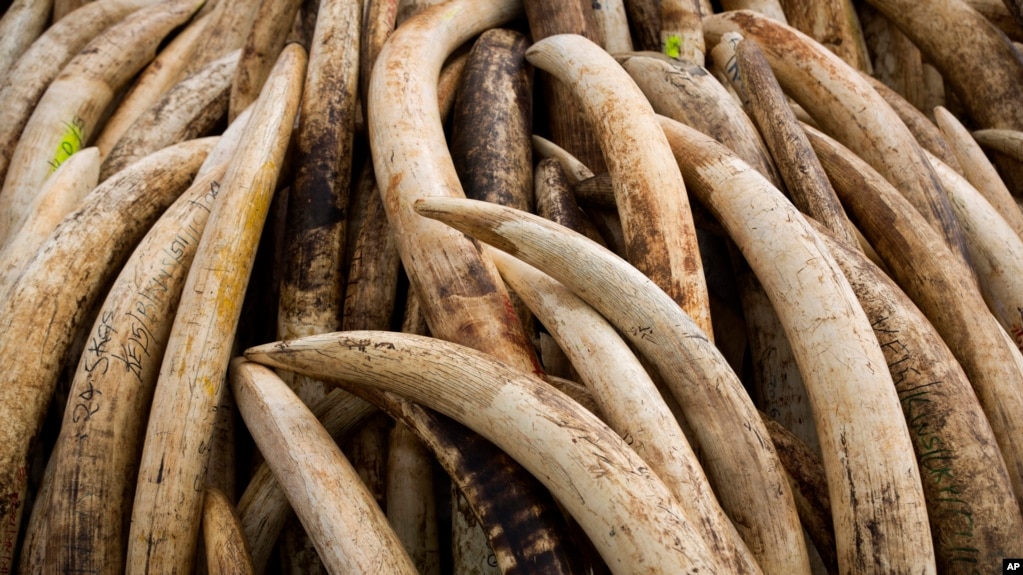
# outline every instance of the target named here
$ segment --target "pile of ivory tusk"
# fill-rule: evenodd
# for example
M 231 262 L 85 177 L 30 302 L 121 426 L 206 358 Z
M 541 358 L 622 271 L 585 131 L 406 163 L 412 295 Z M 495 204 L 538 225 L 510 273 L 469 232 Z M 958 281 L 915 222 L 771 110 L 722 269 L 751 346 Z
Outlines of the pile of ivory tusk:
M 996 573 L 1005 559 L 1023 558 L 1023 3 L 1018 0 L 746 0 L 13 0 L 0 18 L 0 540 L 0 575 L 50 573 L 629 573 L 770 575 Z

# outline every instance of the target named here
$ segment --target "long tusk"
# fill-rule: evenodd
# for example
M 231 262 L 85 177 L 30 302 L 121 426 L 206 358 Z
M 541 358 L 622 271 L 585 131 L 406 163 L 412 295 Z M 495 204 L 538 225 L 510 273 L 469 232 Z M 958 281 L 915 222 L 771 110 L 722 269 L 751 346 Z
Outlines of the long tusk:
M 389 436 L 386 486 L 387 518 L 421 575 L 439 575 L 441 567 L 436 506 L 433 456 L 420 439 L 405 424 L 396 424 Z
M 541 216 L 582 234 L 598 243 L 603 244 L 603 240 L 595 226 L 578 204 L 559 161 L 554 158 L 544 158 L 538 162 L 534 171 L 534 191 L 536 199 L 536 213 Z
M 694 192 L 715 214 L 750 264 L 772 301 L 794 351 L 812 407 L 828 482 L 836 532 L 836 545 L 842 570 L 876 569 L 887 572 L 934 571 L 934 558 L 923 494 L 912 454 L 911 439 L 885 361 L 867 319 L 841 270 L 796 209 L 761 176 L 712 139 L 667 118 L 662 123 L 686 179 L 692 183 Z M 879 510 L 874 502 L 887 498 L 897 502 L 898 514 L 891 509 Z M 886 457 L 879 461 L 875 452 L 883 441 Z
M 936 121 L 944 137 L 962 169 L 962 173 L 966 178 L 997 210 L 1015 232 L 1017 236 L 1023 237 L 1023 215 L 1004 182 L 981 148 L 965 126 L 945 108 L 938 106 L 934 111 Z
M 784 556 L 788 568 L 778 572 L 796 573 L 804 571 L 806 559 L 804 543 L 787 484 L 759 416 L 738 379 L 721 354 L 674 301 L 641 272 L 585 238 L 538 217 L 471 200 L 431 198 L 417 201 L 417 210 L 424 215 L 442 220 L 541 269 L 568 287 L 612 322 L 655 366 L 681 406 L 687 420 L 702 423 L 694 428 L 701 451 L 706 454 L 705 470 L 721 502 L 750 548 Z M 761 557 L 757 557 L 763 569 L 771 573 Z
M 436 89 L 441 62 L 453 48 L 480 30 L 486 29 L 513 17 L 519 8 L 513 1 L 482 3 L 459 0 L 442 6 L 433 7 L 405 22 L 389 39 L 380 54 L 369 87 L 369 131 L 375 172 L 389 221 L 412 286 L 424 304 L 425 316 L 435 337 L 475 345 L 528 371 L 538 370 L 533 351 L 516 317 L 507 313 L 508 296 L 493 265 L 479 254 L 477 247 L 463 235 L 439 223 L 417 216 L 411 204 L 424 195 L 459 196 L 464 195 L 448 151 L 439 116 Z
M 654 383 L 632 351 L 602 316 L 549 276 L 502 252 L 495 252 L 493 256 L 502 276 L 537 316 L 566 353 L 599 405 L 604 420 L 644 459 L 682 505 L 689 520 L 724 567 L 731 573 L 761 573 L 760 568 L 721 507 L 689 443 Z
M 25 264 L 37 253 L 40 246 L 66 215 L 76 209 L 82 200 L 98 183 L 100 160 L 98 148 L 92 147 L 81 150 L 73 155 L 48 178 L 41 189 L 23 224 L 0 251 L 0 294 L 5 294 L 16 280 Z
M 205 492 L 202 521 L 202 533 L 206 555 L 208 572 L 226 575 L 250 575 L 254 573 L 251 554 L 248 549 L 235 507 L 224 493 L 219 489 L 207 487 Z
M 88 143 L 114 95 L 150 60 L 163 37 L 190 17 L 200 6 L 203 0 L 173 0 L 152 5 L 138 11 L 97 37 L 67 64 L 46 90 L 33 111 L 12 154 L 0 199 L 0 244 L 4 243 L 23 220 L 26 207 L 30 204 L 47 175 L 68 157 Z
M 281 51 L 285 45 L 288 33 L 302 3 L 300 0 L 262 0 L 253 16 L 230 88 L 228 122 L 233 121 L 240 113 L 257 99 Z
M 612 54 L 632 51 L 633 47 L 624 0 L 607 0 L 593 5 L 594 16 L 598 31 L 598 37 L 602 39 L 600 44 L 608 52 Z
M 270 369 L 238 358 L 232 362 L 230 382 L 240 413 L 255 441 L 314 543 L 321 558 L 329 571 L 337 573 L 386 573 L 413 575 L 416 569 L 374 498 L 333 440 L 298 397 Z
M 31 45 L 44 31 L 48 26 L 53 5 L 53 0 L 36 1 L 30 0 L 16 0 L 9 4 L 0 19 L 0 78 L 4 77 L 21 56 L 28 50 Z
M 126 91 L 94 140 L 92 144 L 100 149 L 101 156 L 105 160 L 122 136 L 147 109 L 163 96 L 164 92 L 172 87 L 180 80 L 183 70 L 192 62 L 191 58 L 198 45 L 207 35 L 212 24 L 212 16 L 208 14 L 192 21 L 181 31 L 174 38 L 166 47 L 161 50 Z
M 0 324 L 6 327 L 0 337 L 0 354 L 9 360 L 2 374 L 0 389 L 0 411 L 5 424 L 0 431 L 0 500 L 14 503 L 4 507 L 1 519 L 4 525 L 18 525 L 24 499 L 27 458 L 31 443 L 38 433 L 75 333 L 105 284 L 151 224 L 188 184 L 213 142 L 205 140 L 182 143 L 156 153 L 121 175 L 94 189 L 76 211 L 68 215 L 54 231 L 4 299 L 0 314 Z
M 72 17 L 63 19 L 52 26 L 33 44 L 10 70 L 0 85 L 0 178 L 5 178 L 11 157 L 23 130 L 37 103 L 53 80 L 67 63 L 97 35 L 110 26 L 121 21 L 133 11 L 156 2 L 156 0 L 95 0 L 76 11 Z
M 852 0 L 816 0 L 809 2 L 801 0 L 780 0 L 789 25 L 812 37 L 818 42 L 836 54 L 854 68 L 872 74 L 872 69 L 868 52 L 855 4 Z
M 724 32 L 734 31 L 757 41 L 763 50 L 779 82 L 786 92 L 808 111 L 827 133 L 832 134 L 858 154 L 893 183 L 941 234 L 954 253 L 965 263 L 969 262 L 961 231 L 946 197 L 918 143 L 891 108 L 854 69 L 804 34 L 754 13 L 741 11 L 713 16 L 704 20 L 704 28 L 709 40 L 716 41 Z M 897 155 L 890 150 L 900 150 Z
M 718 565 L 663 483 L 648 471 L 646 464 L 594 415 L 537 379 L 483 353 L 440 340 L 390 332 L 344 332 L 255 347 L 245 352 L 250 360 L 294 370 L 325 379 L 340 379 L 379 390 L 394 392 L 459 420 L 515 458 L 553 492 L 586 532 L 614 573 L 672 573 L 721 572 Z M 551 448 L 544 453 L 536 448 L 538 441 Z M 436 198 L 430 201 L 470 201 Z
M 214 420 L 210 412 L 218 405 L 230 356 L 232 343 L 257 245 L 298 108 L 306 61 L 304 49 L 294 43 L 284 50 L 245 129 L 244 144 L 236 150 L 220 187 L 220 199 L 214 206 L 188 276 L 161 365 L 158 383 L 154 394 L 138 476 L 127 555 L 127 573 L 190 568 L 194 559 L 197 527 L 201 509 L 201 493 L 209 452 L 208 445 Z
M 973 137 L 982 147 L 1005 154 L 1018 162 L 1023 162 L 1023 132 L 1019 129 L 980 129 L 972 132 Z
M 848 278 L 870 320 L 879 344 L 885 355 L 913 440 L 913 447 L 922 479 L 939 572 L 947 573 L 964 564 L 994 564 L 1023 540 L 1023 516 L 1015 502 L 1011 483 L 993 433 L 967 377 L 947 346 L 924 315 L 889 277 L 862 256 L 840 245 L 829 234 L 820 234 Z
M 174 142 L 187 140 L 206 135 L 225 114 L 231 78 L 238 62 L 239 52 L 234 52 L 208 65 L 170 88 L 155 102 L 137 118 L 135 122 L 124 132 L 108 155 L 104 159 L 100 176 L 101 181 L 155 150 L 160 149 Z
M 235 50 L 244 48 L 245 43 L 260 3 L 256 0 L 218 0 L 209 15 L 212 20 L 203 40 L 194 50 L 189 61 L 178 77 L 184 77 L 192 74 L 207 64 Z
M 895 280 L 933 324 L 965 371 L 981 403 L 1005 460 L 1017 500 L 1023 498 L 1023 423 L 1007 414 L 1023 409 L 1023 373 L 1016 367 L 1015 350 L 1003 337 L 1000 326 L 987 308 L 972 276 L 942 244 L 936 233 L 888 182 L 862 160 L 830 138 L 808 127 L 808 135 L 847 211 L 883 259 Z
M 53 456 L 53 495 L 47 511 L 50 541 L 46 555 L 48 564 L 54 571 L 101 568 L 111 574 L 124 572 L 125 536 L 122 529 L 130 515 L 135 478 L 131 470 L 137 465 L 142 449 L 142 436 L 159 368 L 182 287 L 226 166 L 194 182 L 160 218 L 141 241 L 111 287 L 90 331 L 89 344 L 79 359 L 69 393 L 72 400 L 65 414 Z M 80 542 L 74 548 L 65 545 L 66 540 Z
M 684 182 L 651 106 L 635 83 L 615 60 L 593 43 L 578 35 L 556 35 L 534 43 L 526 53 L 527 59 L 534 65 L 550 73 L 569 86 L 595 130 L 609 168 L 630 262 L 649 277 L 676 301 L 708 336 L 712 333 L 708 294 Z

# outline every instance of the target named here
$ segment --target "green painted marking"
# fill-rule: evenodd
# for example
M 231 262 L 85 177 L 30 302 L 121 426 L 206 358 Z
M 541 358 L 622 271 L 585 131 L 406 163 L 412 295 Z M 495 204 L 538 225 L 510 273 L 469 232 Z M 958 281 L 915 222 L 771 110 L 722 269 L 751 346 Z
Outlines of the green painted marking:
M 65 122 L 66 129 L 61 137 L 54 153 L 53 159 L 50 163 L 51 167 L 51 174 L 54 171 L 73 154 L 81 149 L 83 144 L 83 137 L 82 128 L 84 123 L 81 119 L 76 117 L 72 122 Z
M 682 38 L 678 35 L 669 35 L 666 39 L 664 45 L 664 53 L 670 57 L 676 59 L 680 59 L 682 44 Z

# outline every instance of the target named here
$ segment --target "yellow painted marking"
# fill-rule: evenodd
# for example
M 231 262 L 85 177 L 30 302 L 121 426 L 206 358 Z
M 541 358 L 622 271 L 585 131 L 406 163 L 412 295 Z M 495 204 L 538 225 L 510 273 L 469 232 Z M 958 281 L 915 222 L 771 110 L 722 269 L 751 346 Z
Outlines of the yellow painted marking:
M 82 131 L 83 123 L 81 119 L 77 118 L 71 122 L 65 122 L 66 129 L 61 137 L 54 153 L 53 159 L 50 163 L 51 167 L 51 173 L 54 171 L 73 154 L 81 149 L 83 145 L 83 135 Z
M 682 44 L 682 38 L 678 35 L 669 35 L 665 41 L 663 52 L 670 57 L 676 59 L 680 59 Z

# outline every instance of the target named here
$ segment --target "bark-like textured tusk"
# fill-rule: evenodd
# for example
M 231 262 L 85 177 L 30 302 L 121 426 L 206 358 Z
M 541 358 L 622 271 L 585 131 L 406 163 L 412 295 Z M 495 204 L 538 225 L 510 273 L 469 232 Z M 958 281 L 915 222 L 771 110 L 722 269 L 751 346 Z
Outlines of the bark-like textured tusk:
M 911 441 L 884 357 L 849 284 L 830 254 L 794 207 L 760 175 L 712 139 L 667 118 L 662 123 L 685 177 L 701 200 L 715 214 L 752 267 L 772 301 L 794 351 L 812 407 L 825 468 L 836 531 L 836 545 L 842 570 L 874 570 L 895 573 L 934 572 L 934 558 L 919 473 L 915 470 Z M 882 501 L 895 501 L 899 511 L 880 509 Z M 883 446 L 886 458 L 876 458 L 878 446 Z
M 259 0 L 218 0 L 210 14 L 212 20 L 204 39 L 191 54 L 191 58 L 181 75 L 185 76 L 190 75 L 209 63 L 235 50 L 243 48 L 254 18 L 260 4 Z
M 417 201 L 417 210 L 424 215 L 437 218 L 532 264 L 564 284 L 611 321 L 656 367 L 684 411 L 686 420 L 702 422 L 693 428 L 705 457 L 705 470 L 723 506 L 751 549 L 788 556 L 789 574 L 805 570 L 805 547 L 788 486 L 762 423 L 745 390 L 721 354 L 673 300 L 638 270 L 585 238 L 535 216 L 471 200 L 431 198 Z
M 135 122 L 124 133 L 104 160 L 99 179 L 104 180 L 113 174 L 155 150 L 162 148 L 174 142 L 192 139 L 207 134 L 225 115 L 230 84 L 240 53 L 236 51 L 209 64 L 192 75 L 171 87 L 155 102 L 137 118 Z
M 541 381 L 477 351 L 441 340 L 389 332 L 343 332 L 254 347 L 246 352 L 248 359 L 328 379 L 340 378 L 359 385 L 400 394 L 462 422 L 502 448 L 539 478 L 583 527 L 614 573 L 671 573 L 722 572 L 666 487 L 613 431 L 579 405 Z M 557 453 L 554 457 L 535 449 L 539 441 Z M 432 201 L 472 201 L 436 198 Z
M 752 12 L 740 11 L 712 16 L 704 20 L 704 32 L 713 43 L 725 32 L 734 31 L 757 41 L 763 50 L 779 82 L 785 91 L 809 112 L 824 129 L 861 156 L 892 182 L 942 235 L 948 246 L 966 263 L 968 258 L 960 229 L 948 201 L 918 143 L 891 108 L 854 69 L 804 34 Z
M 1004 182 L 979 145 L 964 125 L 952 114 L 946 108 L 939 106 L 934 111 L 936 121 L 944 137 L 962 169 L 962 173 L 966 178 L 997 210 L 1019 237 L 1023 238 L 1023 215 Z
M 68 63 L 48 87 L 33 111 L 12 154 L 0 198 L 0 244 L 6 242 L 23 219 L 24 212 L 48 174 L 73 153 L 87 145 L 110 102 L 118 91 L 147 63 L 153 58 L 158 45 L 165 35 L 189 18 L 201 6 L 202 0 L 173 0 L 152 5 L 136 12 L 94 39 L 74 58 Z
M 872 73 L 868 51 L 864 40 L 864 36 L 853 0 L 816 0 L 809 2 L 798 0 L 780 0 L 788 24 L 808 35 L 833 52 L 855 69 Z
M 62 164 L 44 183 L 23 224 L 0 251 L 0 294 L 6 293 L 20 274 L 24 265 L 37 253 L 40 246 L 66 215 L 76 209 L 85 195 L 98 184 L 100 158 L 98 149 L 91 147 L 79 151 Z
M 943 247 L 937 234 L 893 187 L 865 162 L 824 134 L 807 127 L 810 139 L 848 213 L 884 260 L 893 278 L 933 324 L 965 371 L 981 403 L 1005 460 L 1017 500 L 1023 497 L 1023 422 L 1007 414 L 1023 409 L 1023 375 L 1016 365 L 1015 350 L 1003 336 L 1000 327 L 983 300 L 972 275 Z
M 192 62 L 191 57 L 200 41 L 207 35 L 212 23 L 212 16 L 208 14 L 194 19 L 164 47 L 141 73 L 117 104 L 116 108 L 104 123 L 102 129 L 93 141 L 93 145 L 99 148 L 104 161 L 123 135 L 150 106 L 162 97 L 164 93 L 178 82 L 184 69 Z
M 228 121 L 233 121 L 241 111 L 245 109 L 257 99 L 267 78 L 287 40 L 287 34 L 291 28 L 302 2 L 298 0 L 263 0 L 259 4 L 247 33 L 241 55 L 232 81 L 229 102 Z
M 134 470 L 142 451 L 142 437 L 160 364 L 182 288 L 226 166 L 194 182 L 160 218 L 141 241 L 111 287 L 91 329 L 88 345 L 79 360 L 69 393 L 70 401 L 53 454 L 53 496 L 47 512 L 49 519 L 47 565 L 55 571 L 100 570 L 111 575 L 123 572 L 126 532 L 121 531 L 130 516 L 135 480 Z
M 368 99 L 368 85 L 372 70 L 383 44 L 395 28 L 399 0 L 366 0 L 363 12 L 364 16 L 361 25 L 358 80 L 359 84 L 359 96 L 364 107 Z
M 609 170 L 626 241 L 628 260 L 671 296 L 708 336 L 712 333 L 708 294 L 684 182 L 651 106 L 641 91 L 617 62 L 598 46 L 578 35 L 556 35 L 534 43 L 525 55 L 533 65 L 550 73 L 569 86 L 594 128 Z
M 270 369 L 238 358 L 232 362 L 230 383 L 242 418 L 300 519 L 328 570 L 335 573 L 386 573 L 413 575 L 416 569 L 372 495 L 330 436 L 299 398 Z
M 156 0 L 95 0 L 75 12 L 73 17 L 63 19 L 52 26 L 33 44 L 10 70 L 0 84 L 0 178 L 5 178 L 11 156 L 22 132 L 37 103 L 53 80 L 67 63 L 96 36 L 110 26 L 122 20 L 130 13 L 149 4 L 153 4 Z
M 208 572 L 226 575 L 250 575 L 254 573 L 251 554 L 248 549 L 235 507 L 224 493 L 219 489 L 207 487 L 205 492 L 202 521 L 202 532 Z
M 660 0 L 631 0 L 625 3 L 625 7 L 636 50 L 660 52 Z
M 689 520 L 725 569 L 732 573 L 761 573 L 760 567 L 722 509 L 689 443 L 654 383 L 626 343 L 603 317 L 561 284 L 534 268 L 502 252 L 495 252 L 493 257 L 509 287 L 519 295 L 564 350 L 598 403 L 602 417 L 649 465 L 682 505 Z
M 993 433 L 967 377 L 947 346 L 924 315 L 889 277 L 862 256 L 838 245 L 829 234 L 820 234 L 848 278 L 870 320 L 879 344 L 885 355 L 910 431 L 923 486 L 939 572 L 949 573 L 966 564 L 981 565 L 992 564 L 1018 549 L 1023 541 L 1023 516 L 1015 502 L 1011 483 Z
M 1023 131 L 1016 129 L 983 129 L 972 132 L 973 137 L 982 147 L 1005 154 L 1018 162 L 1023 162 Z
M 527 371 L 539 370 L 532 349 L 516 316 L 508 313 L 509 298 L 492 263 L 481 256 L 476 246 L 461 233 L 417 215 L 411 205 L 416 199 L 427 195 L 458 196 L 464 195 L 447 148 L 437 105 L 437 77 L 441 64 L 450 51 L 477 32 L 502 23 L 515 15 L 520 7 L 508 0 L 481 3 L 462 0 L 431 8 L 405 22 L 383 46 L 370 83 L 368 124 L 375 172 L 386 212 L 413 289 L 420 296 L 432 334 L 443 339 L 477 346 Z
M 0 324 L 6 327 L 0 338 L 0 350 L 9 361 L 2 373 L 3 383 L 0 387 L 0 411 L 5 424 L 0 430 L 0 501 L 10 502 L 1 509 L 3 525 L 18 525 L 24 496 L 29 446 L 38 433 L 74 335 L 106 283 L 150 225 L 187 185 L 213 142 L 204 140 L 183 143 L 156 153 L 93 191 L 76 211 L 68 215 L 54 231 L 11 289 L 0 310 Z
M 127 557 L 127 573 L 189 569 L 194 559 L 197 527 L 201 511 L 201 492 L 195 488 L 203 485 L 214 418 L 212 412 L 219 402 L 236 327 L 260 235 L 298 108 L 306 60 L 303 48 L 293 44 L 284 50 L 246 127 L 243 143 L 233 155 L 187 279 L 163 359 L 150 413 L 136 489 Z
M 598 243 L 603 244 L 603 240 L 595 226 L 577 202 L 559 161 L 554 158 L 544 158 L 538 162 L 534 171 L 534 190 L 536 201 L 536 213 L 541 216 L 582 234 Z

